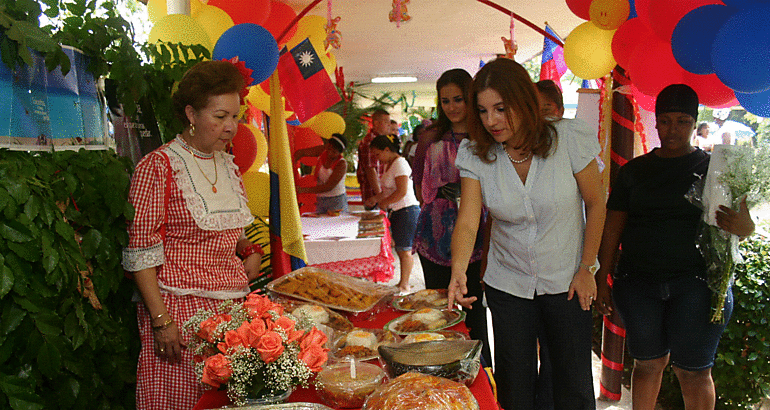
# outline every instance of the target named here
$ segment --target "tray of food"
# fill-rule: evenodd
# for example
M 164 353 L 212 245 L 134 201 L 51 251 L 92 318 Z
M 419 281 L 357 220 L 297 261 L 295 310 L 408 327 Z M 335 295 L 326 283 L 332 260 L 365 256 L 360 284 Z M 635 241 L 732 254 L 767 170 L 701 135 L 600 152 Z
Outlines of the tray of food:
M 393 300 L 392 304 L 395 309 L 405 311 L 412 311 L 427 308 L 434 308 L 439 309 L 446 306 L 448 302 L 447 297 L 448 293 L 447 289 L 424 289 L 414 293 L 397 297 Z
M 322 404 L 316 403 L 296 402 L 298 403 L 282 403 L 278 404 L 256 405 L 234 406 L 229 406 L 221 407 L 222 409 L 237 410 L 333 410 L 333 409 Z
M 446 329 L 459 323 L 465 319 L 465 312 L 456 309 L 452 310 L 442 310 L 430 308 L 424 308 L 406 314 L 390 321 L 384 327 L 385 330 L 389 330 L 400 335 L 406 335 Z
M 452 330 L 439 330 L 430 332 L 413 333 L 405 336 L 402 341 L 403 344 L 429 341 L 452 340 L 470 340 L 469 336 L 464 333 Z
M 395 287 L 374 283 L 364 279 L 356 278 L 322 269 L 311 267 L 304 267 L 274 280 L 266 285 L 266 289 L 277 294 L 319 304 L 326 307 L 353 313 L 367 312 L 373 308 L 386 297 L 397 293 L 399 289 Z
M 297 317 L 304 317 L 308 319 L 313 323 L 317 325 L 324 325 L 329 327 L 338 332 L 348 332 L 354 328 L 353 324 L 346 318 L 342 315 L 327 307 L 315 303 L 293 300 L 282 297 L 275 301 L 283 306 L 285 311 Z
M 333 358 L 342 359 L 351 356 L 359 360 L 371 360 L 379 357 L 378 346 L 385 344 L 394 344 L 399 342 L 400 338 L 391 331 L 380 329 L 368 329 L 356 328 L 336 338 L 332 345 L 330 353 Z

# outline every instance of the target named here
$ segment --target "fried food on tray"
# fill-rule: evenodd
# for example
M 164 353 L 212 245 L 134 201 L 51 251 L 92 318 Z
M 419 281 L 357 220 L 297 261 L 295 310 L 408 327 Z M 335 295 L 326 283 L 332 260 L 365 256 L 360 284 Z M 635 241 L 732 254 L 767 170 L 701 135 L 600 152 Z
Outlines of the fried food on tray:
M 402 320 L 395 324 L 393 330 L 404 333 L 420 332 L 439 329 L 455 318 L 456 312 L 447 312 L 431 308 L 424 308 L 405 315 Z
M 354 310 L 366 310 L 376 303 L 384 294 L 374 293 L 366 293 L 349 287 L 344 284 L 334 283 L 325 275 L 310 271 L 290 276 L 274 285 L 274 290 L 286 294 L 294 295 L 299 297 L 316 301 L 328 305 L 337 306 Z
M 412 294 L 406 295 L 398 299 L 397 304 L 400 309 L 411 310 L 415 310 L 425 308 L 440 308 L 448 304 L 447 295 L 448 293 L 446 289 L 424 289 Z
M 411 372 L 404 374 L 377 388 L 364 405 L 363 410 L 479 410 L 479 405 L 469 389 L 463 384 L 440 377 Z
M 322 324 L 339 331 L 350 331 L 353 327 L 352 323 L 341 315 L 323 306 L 317 305 L 310 303 L 304 303 L 300 304 L 296 304 L 292 307 L 287 307 L 287 310 L 295 316 L 303 316 L 308 318 L 315 324 Z
M 397 340 L 395 336 L 392 332 L 379 329 L 355 329 L 340 337 L 335 344 L 333 351 L 333 355 L 339 358 L 350 356 L 360 359 L 376 358 L 379 355 L 377 349 L 382 343 L 396 342 Z

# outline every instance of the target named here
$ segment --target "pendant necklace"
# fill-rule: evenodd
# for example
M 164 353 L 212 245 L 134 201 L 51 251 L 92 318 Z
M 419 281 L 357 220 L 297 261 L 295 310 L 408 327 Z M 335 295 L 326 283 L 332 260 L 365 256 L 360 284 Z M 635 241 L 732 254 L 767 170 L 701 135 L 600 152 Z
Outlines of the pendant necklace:
M 520 160 L 514 160 L 510 155 L 504 147 L 504 151 L 508 157 L 510 161 L 516 164 L 520 164 L 525 162 L 531 158 L 532 154 L 531 150 L 528 155 L 524 158 Z
M 197 160 L 195 154 L 193 154 L 193 158 L 196 165 L 201 173 L 210 185 L 213 193 L 217 193 L 217 189 L 216 186 L 215 186 L 218 180 L 218 172 L 216 164 L 216 155 L 213 155 L 213 160 L 215 171 L 215 178 L 213 184 L 211 181 L 199 165 Z

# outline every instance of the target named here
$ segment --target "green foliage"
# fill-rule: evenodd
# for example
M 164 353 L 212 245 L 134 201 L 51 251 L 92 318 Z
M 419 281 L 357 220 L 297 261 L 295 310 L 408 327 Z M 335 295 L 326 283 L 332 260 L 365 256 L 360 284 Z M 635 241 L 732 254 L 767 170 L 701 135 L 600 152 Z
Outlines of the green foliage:
M 133 408 L 136 364 L 139 342 L 134 307 L 130 300 L 133 286 L 124 276 L 120 261 L 122 248 L 127 245 L 126 221 L 133 218 L 133 209 L 127 201 L 131 164 L 111 151 L 73 151 L 34 154 L 0 150 L 0 297 L 0 407 L 15 409 Z
M 742 242 L 740 248 L 746 262 L 736 266 L 736 279 L 733 286 L 734 306 L 732 317 L 721 339 L 712 374 L 716 388 L 717 397 L 716 410 L 750 409 L 762 399 L 770 395 L 770 362 L 767 355 L 770 350 L 770 289 L 770 240 L 756 236 Z M 659 399 L 666 409 L 684 409 L 679 384 L 670 368 L 664 376 Z

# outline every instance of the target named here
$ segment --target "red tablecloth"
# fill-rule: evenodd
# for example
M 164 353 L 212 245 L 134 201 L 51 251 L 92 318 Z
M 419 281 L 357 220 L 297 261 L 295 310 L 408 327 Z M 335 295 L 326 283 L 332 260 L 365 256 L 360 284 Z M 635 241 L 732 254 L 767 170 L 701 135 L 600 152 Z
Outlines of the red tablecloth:
M 491 385 L 486 373 L 482 369 L 474 382 L 469 388 L 479 403 L 481 410 L 499 410 L 499 407 L 494 397 L 492 390 Z M 390 307 L 365 320 L 359 320 L 353 319 L 352 321 L 355 326 L 365 328 L 381 328 L 391 320 L 399 316 L 403 313 L 395 310 Z M 213 409 L 231 404 L 225 392 L 221 390 L 217 391 L 210 390 L 206 392 L 193 410 Z M 288 402 L 300 402 L 323 403 L 318 396 L 313 388 L 299 388 L 289 397 Z M 450 328 L 450 329 L 468 333 L 464 323 L 462 322 Z

